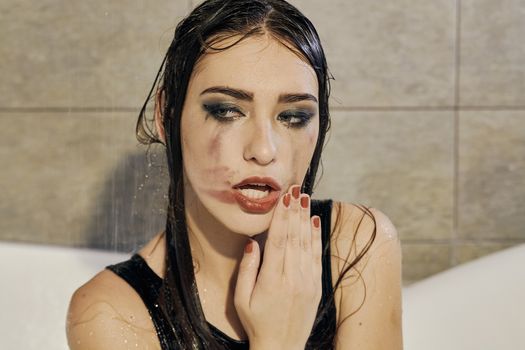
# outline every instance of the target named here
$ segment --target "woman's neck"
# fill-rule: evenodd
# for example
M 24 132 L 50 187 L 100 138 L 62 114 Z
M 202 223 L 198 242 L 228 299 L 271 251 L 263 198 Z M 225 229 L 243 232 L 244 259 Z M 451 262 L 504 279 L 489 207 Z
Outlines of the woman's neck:
M 230 286 L 232 280 L 236 280 L 237 271 L 244 252 L 244 247 L 248 241 L 248 237 L 231 231 L 213 217 L 202 205 L 198 200 L 186 201 L 186 221 L 192 256 L 196 265 L 196 277 L 206 280 L 208 284 L 218 287 L 224 290 Z M 252 238 L 257 240 L 260 246 L 263 248 L 267 233 L 266 231 Z
M 196 266 L 195 277 L 199 293 L 199 298 L 206 320 L 236 339 L 246 339 L 247 336 L 238 317 L 234 304 L 234 294 L 239 265 L 244 253 L 244 248 L 249 238 L 245 236 L 231 231 L 219 222 L 197 201 L 192 201 L 198 205 L 186 205 L 186 221 L 192 257 Z M 267 234 L 266 231 L 254 237 L 258 242 L 260 247 L 264 247 Z

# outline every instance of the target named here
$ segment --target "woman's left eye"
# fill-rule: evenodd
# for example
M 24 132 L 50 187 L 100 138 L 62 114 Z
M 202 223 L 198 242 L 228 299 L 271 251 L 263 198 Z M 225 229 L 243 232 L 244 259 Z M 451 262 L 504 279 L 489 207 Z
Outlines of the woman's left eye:
M 314 114 L 310 112 L 304 112 L 286 113 L 286 112 L 279 115 L 278 119 L 282 120 L 286 122 L 287 127 L 296 128 L 300 128 L 306 126 L 313 116 Z

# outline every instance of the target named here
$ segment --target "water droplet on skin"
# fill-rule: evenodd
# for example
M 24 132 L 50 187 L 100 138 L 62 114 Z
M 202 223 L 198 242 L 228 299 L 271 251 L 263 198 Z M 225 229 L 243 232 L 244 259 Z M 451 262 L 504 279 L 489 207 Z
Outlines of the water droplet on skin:
M 124 343 L 127 343 L 128 342 L 127 339 L 124 339 Z
M 386 260 L 384 256 L 382 256 L 379 258 L 382 264 L 391 265 L 391 261 L 390 260 Z

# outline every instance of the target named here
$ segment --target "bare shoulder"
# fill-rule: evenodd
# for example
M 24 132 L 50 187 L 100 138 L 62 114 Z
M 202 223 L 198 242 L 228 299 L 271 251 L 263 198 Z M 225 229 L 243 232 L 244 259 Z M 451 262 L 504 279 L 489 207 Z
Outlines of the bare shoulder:
M 334 238 L 349 239 L 357 238 L 355 233 L 361 233 L 365 231 L 376 230 L 379 239 L 384 238 L 399 240 L 396 229 L 389 217 L 377 208 L 369 207 L 352 203 L 334 201 L 332 209 L 331 222 L 332 231 L 336 230 Z
M 154 326 L 147 309 L 141 298 L 129 284 L 110 270 L 104 269 L 75 291 L 70 301 L 66 324 L 67 337 L 70 348 L 75 350 L 108 348 L 117 349 L 137 348 L 144 349 L 161 349 Z M 164 241 L 164 233 L 160 232 L 152 239 L 138 252 L 157 275 L 162 276 L 163 267 Z
M 369 257 L 381 247 L 394 254 L 399 253 L 400 242 L 396 228 L 388 216 L 378 209 L 346 202 L 338 202 L 334 201 L 331 216 L 331 242 L 332 254 L 339 257 L 337 265 L 342 266 L 347 258 L 356 258 L 361 255 Z M 364 265 L 364 261 L 360 261 L 360 265 Z
M 70 300 L 66 323 L 66 329 L 69 347 L 73 350 L 94 349 L 126 349 L 130 347 L 145 349 L 160 349 L 152 321 L 146 308 L 139 295 L 123 280 L 111 271 L 105 269 L 75 291 Z
M 333 283 L 336 287 L 337 320 L 340 325 L 336 338 L 337 348 L 382 349 L 402 349 L 401 320 L 401 246 L 397 231 L 389 217 L 380 210 L 350 203 L 333 201 L 331 246 Z

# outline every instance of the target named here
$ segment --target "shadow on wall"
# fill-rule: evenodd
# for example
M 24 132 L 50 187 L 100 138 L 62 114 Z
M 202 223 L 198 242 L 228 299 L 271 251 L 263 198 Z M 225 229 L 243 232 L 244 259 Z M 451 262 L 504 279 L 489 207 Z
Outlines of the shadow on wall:
M 165 227 L 168 198 L 169 179 L 164 148 L 160 145 L 152 145 L 148 152 L 146 146 L 140 148 L 140 150 L 123 157 L 113 172 L 109 173 L 94 202 L 91 212 L 91 217 L 85 231 L 81 233 L 81 240 L 87 247 L 91 248 L 130 253 L 135 251 Z

